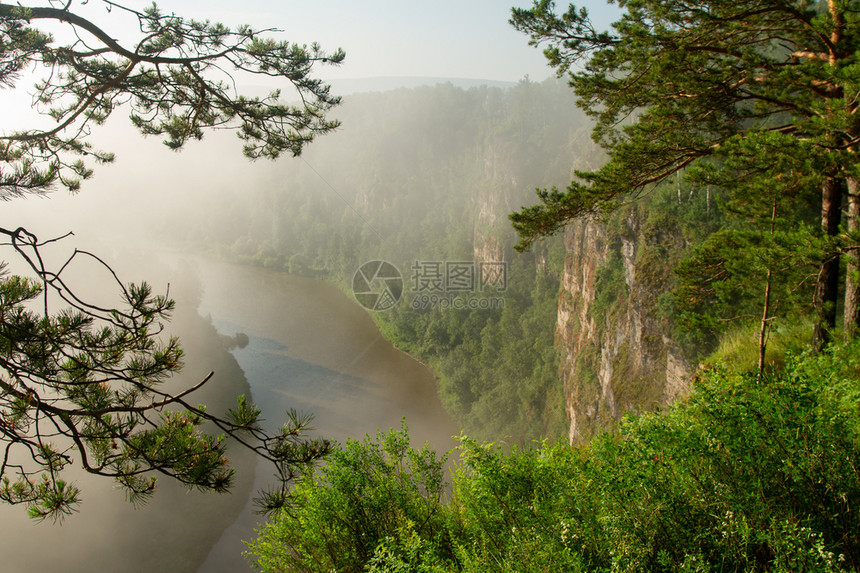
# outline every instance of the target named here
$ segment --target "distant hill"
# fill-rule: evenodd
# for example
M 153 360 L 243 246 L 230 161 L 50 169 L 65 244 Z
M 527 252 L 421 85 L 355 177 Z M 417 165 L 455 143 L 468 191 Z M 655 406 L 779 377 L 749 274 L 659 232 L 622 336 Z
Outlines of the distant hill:
M 353 93 L 374 92 L 383 92 L 401 88 L 412 88 L 420 86 L 434 86 L 438 84 L 450 83 L 458 87 L 466 88 L 484 86 L 505 88 L 514 86 L 517 82 L 510 82 L 468 78 L 422 77 L 375 77 L 373 78 L 360 78 L 331 80 L 333 92 L 339 95 L 348 95 Z
M 401 88 L 414 88 L 422 86 L 428 86 L 432 87 L 441 84 L 449 84 L 465 89 L 482 86 L 509 88 L 515 86 L 517 82 L 470 78 L 387 76 L 386 77 L 354 78 L 324 80 L 332 85 L 333 94 L 344 96 L 359 93 L 382 93 Z M 251 97 L 265 97 L 270 94 L 274 86 L 246 84 L 240 86 L 240 92 L 244 95 Z M 288 88 L 284 88 L 284 92 L 288 100 L 294 93 Z

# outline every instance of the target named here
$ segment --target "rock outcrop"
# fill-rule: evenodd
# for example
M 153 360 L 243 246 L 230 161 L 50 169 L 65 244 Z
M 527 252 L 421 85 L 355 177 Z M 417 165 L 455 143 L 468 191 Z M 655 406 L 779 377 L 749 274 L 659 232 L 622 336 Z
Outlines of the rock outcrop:
M 592 220 L 573 222 L 565 232 L 566 255 L 560 293 L 556 337 L 562 362 L 562 375 L 571 442 L 583 440 L 621 418 L 625 412 L 649 410 L 673 401 L 688 391 L 691 367 L 680 348 L 671 340 L 669 323 L 659 315 L 657 300 L 670 281 L 669 255 L 683 247 L 682 240 L 663 232 L 643 228 L 642 215 L 631 209 L 611 230 L 603 223 Z

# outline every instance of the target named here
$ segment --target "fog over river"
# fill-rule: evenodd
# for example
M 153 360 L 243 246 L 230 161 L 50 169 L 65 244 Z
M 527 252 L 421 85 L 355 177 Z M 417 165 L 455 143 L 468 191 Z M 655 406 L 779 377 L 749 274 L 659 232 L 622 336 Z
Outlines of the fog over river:
M 405 416 L 414 444 L 428 442 L 440 451 L 451 448 L 458 430 L 439 404 L 431 371 L 384 340 L 365 309 L 331 284 L 265 270 L 175 255 L 138 254 L 118 256 L 117 266 L 123 280 L 149 280 L 159 292 L 170 282 L 170 294 L 178 303 L 170 330 L 182 338 L 187 363 L 176 385 L 189 386 L 214 369 L 216 375 L 201 391 L 198 400 L 210 405 L 210 411 L 222 412 L 242 393 L 250 393 L 262 410 L 267 425 L 275 426 L 290 408 L 313 414 L 316 434 L 341 441 L 398 425 Z M 134 509 L 108 478 L 93 479 L 72 468 L 67 472 L 82 486 L 80 511 L 59 524 L 32 522 L 21 507 L 0 506 L 0 546 L 7 571 L 251 571 L 241 557 L 242 539 L 250 539 L 262 517 L 252 514 L 251 496 L 270 481 L 273 471 L 259 463 L 254 481 L 254 461 L 234 446 L 228 452 L 240 471 L 232 496 L 187 491 L 161 478 L 156 496 L 143 508 Z M 82 271 L 81 288 L 93 289 L 104 282 Z M 238 332 L 246 335 L 249 343 L 240 349 L 229 342 Z
M 272 420 L 289 407 L 315 414 L 314 425 L 322 435 L 343 441 L 349 436 L 357 437 L 398 426 L 405 416 L 414 444 L 426 442 L 444 452 L 455 445 L 451 437 L 459 432 L 438 401 L 432 371 L 395 348 L 383 338 L 365 310 L 331 284 L 260 269 L 220 264 L 206 263 L 198 267 L 206 288 L 199 308 L 202 315 L 210 315 L 219 332 L 229 335 L 244 333 L 250 338 L 247 347 L 234 350 L 233 354 L 250 382 L 255 401 L 263 408 L 265 418 Z M 247 510 L 244 518 L 225 534 L 225 539 L 210 555 L 201 571 L 231 571 L 220 566 L 242 550 L 234 539 L 249 539 Z M 268 469 L 261 464 L 255 490 L 265 486 Z

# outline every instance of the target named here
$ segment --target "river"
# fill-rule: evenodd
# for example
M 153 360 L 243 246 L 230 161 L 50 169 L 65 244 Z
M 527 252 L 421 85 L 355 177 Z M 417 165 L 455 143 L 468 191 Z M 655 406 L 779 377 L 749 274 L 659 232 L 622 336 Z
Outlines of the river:
M 216 374 L 203 390 L 200 402 L 230 404 L 239 393 L 250 393 L 263 412 L 263 416 L 273 427 L 290 407 L 313 414 L 316 435 L 341 441 L 398 426 L 405 416 L 415 445 L 426 441 L 439 451 L 452 448 L 458 429 L 441 407 L 431 371 L 384 340 L 367 312 L 341 290 L 327 283 L 266 270 L 173 255 L 156 265 L 149 259 L 146 267 L 163 269 L 178 307 L 171 329 L 182 338 L 187 363 L 178 384 L 189 385 L 213 369 Z M 251 494 L 266 485 L 272 473 L 264 465 L 257 465 L 240 452 L 233 453 L 241 475 L 231 496 L 185 491 L 162 479 L 153 501 L 135 510 L 109 480 L 70 471 L 83 488 L 81 510 L 60 524 L 31 522 L 22 507 L 0 506 L 0 546 L 5 571 L 186 571 L 217 572 L 252 571 L 241 555 L 243 539 L 250 539 L 262 518 L 252 512 Z M 226 346 L 225 341 L 240 332 L 249 338 L 244 348 Z M 140 258 L 129 262 L 140 268 Z
M 366 310 L 330 283 L 255 268 L 204 262 L 197 267 L 204 287 L 199 314 L 211 317 L 219 332 L 229 336 L 244 332 L 250 344 L 232 352 L 249 381 L 255 401 L 263 408 L 264 417 L 277 421 L 289 407 L 314 414 L 314 426 L 321 435 L 342 441 L 349 437 L 360 437 L 400 425 L 401 419 L 405 417 L 415 444 L 426 442 L 442 452 L 454 446 L 452 438 L 459 431 L 439 403 L 432 371 L 395 348 L 382 337 Z M 249 539 L 256 519 L 249 506 L 209 555 L 200 571 L 237 571 L 229 566 L 244 547 L 235 540 Z M 258 476 L 255 491 L 266 485 L 266 474 Z

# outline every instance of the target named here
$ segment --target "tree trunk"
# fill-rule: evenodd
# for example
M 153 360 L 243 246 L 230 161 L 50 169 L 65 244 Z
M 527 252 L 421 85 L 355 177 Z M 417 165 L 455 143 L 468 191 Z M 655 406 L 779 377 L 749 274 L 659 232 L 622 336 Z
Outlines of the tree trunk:
M 860 252 L 851 249 L 846 257 L 847 272 L 845 296 L 844 321 L 845 336 L 850 339 L 857 336 L 860 325 Z M 860 226 L 860 180 L 851 176 L 847 181 L 847 229 L 849 233 L 856 232 Z
M 836 304 L 838 299 L 839 283 L 839 254 L 827 252 L 824 256 L 819 273 L 815 291 L 814 304 L 816 315 L 813 337 L 813 350 L 817 352 L 823 349 L 832 339 L 832 333 L 836 323 Z M 835 178 L 827 178 L 824 182 L 822 188 L 822 214 L 821 221 L 822 229 L 826 236 L 831 237 L 838 235 L 841 212 L 841 203 L 842 185 L 840 180 Z
M 767 346 L 768 324 L 769 322 L 771 282 L 772 271 L 768 268 L 763 308 L 762 319 L 760 324 L 759 339 L 758 372 L 759 379 L 763 376 L 765 367 L 766 350 Z
M 769 323 L 771 320 L 770 314 L 772 269 L 768 267 L 765 289 L 763 310 L 759 334 L 759 349 L 758 372 L 759 379 L 763 376 L 765 367 L 765 362 Z M 777 210 L 777 200 L 775 199 L 772 211 L 770 234 L 772 238 L 775 231 L 775 225 Z

